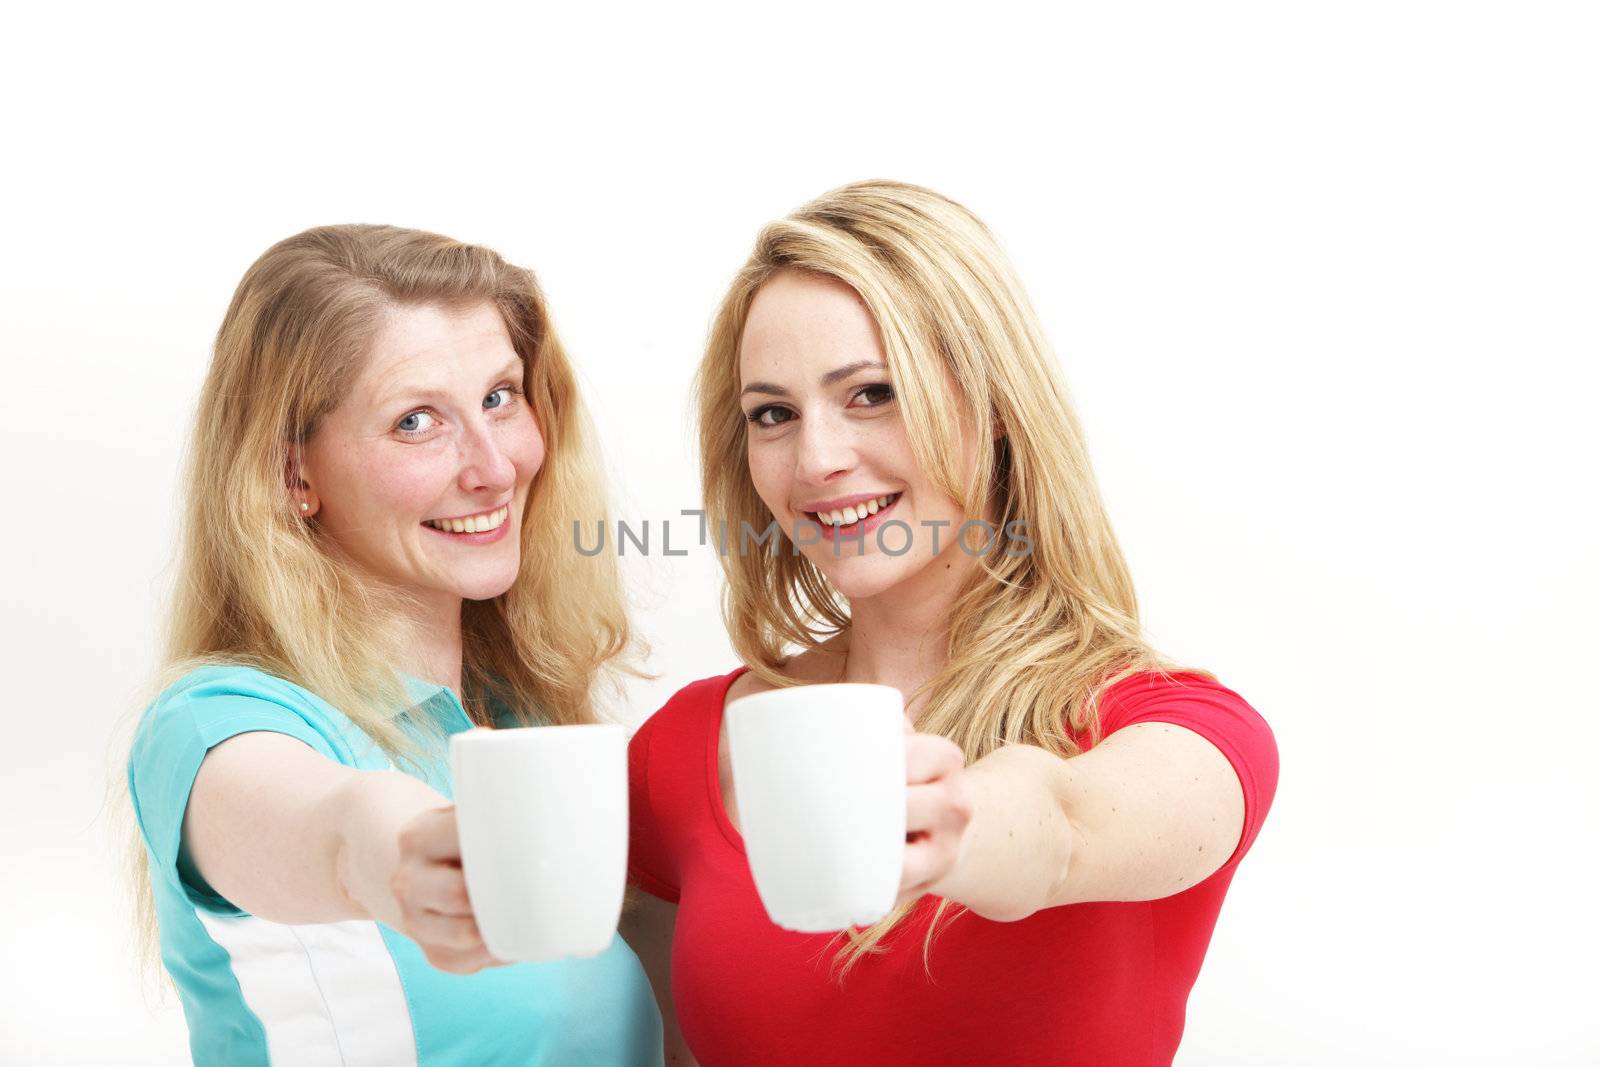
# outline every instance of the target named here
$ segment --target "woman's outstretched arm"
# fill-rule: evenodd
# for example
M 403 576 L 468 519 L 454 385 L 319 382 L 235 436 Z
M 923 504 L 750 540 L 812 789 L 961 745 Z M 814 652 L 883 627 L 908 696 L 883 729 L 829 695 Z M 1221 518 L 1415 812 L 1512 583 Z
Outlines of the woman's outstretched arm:
M 363 771 L 341 766 L 288 735 L 259 730 L 230 737 L 210 750 L 201 764 L 184 814 L 183 845 L 196 872 L 218 895 L 255 916 L 291 925 L 374 918 L 418 941 L 435 967 L 468 974 L 497 962 L 488 954 L 475 923 L 460 866 L 455 818 L 447 800 L 420 780 L 396 771 Z
M 907 751 L 923 780 L 910 788 L 910 829 L 922 832 L 908 844 L 904 896 L 935 892 L 997 922 L 1022 919 L 1042 909 L 1068 903 L 1159 899 L 1193 886 L 1219 869 L 1237 848 L 1244 825 L 1244 799 L 1239 779 L 1228 759 L 1211 742 L 1183 726 L 1150 721 L 1121 729 L 1082 755 L 1064 759 L 1035 746 L 1005 745 L 961 771 L 961 751 L 941 738 L 929 738 Z

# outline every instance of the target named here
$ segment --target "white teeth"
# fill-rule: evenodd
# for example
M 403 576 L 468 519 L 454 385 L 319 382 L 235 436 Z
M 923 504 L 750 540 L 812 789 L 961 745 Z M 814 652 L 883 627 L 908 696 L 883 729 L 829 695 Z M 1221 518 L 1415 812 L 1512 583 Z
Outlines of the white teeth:
M 486 532 L 497 528 L 505 522 L 509 515 L 509 507 L 503 507 L 493 512 L 465 518 L 427 520 L 425 524 L 446 532 L 461 533 Z
M 839 509 L 811 513 L 818 522 L 838 527 L 852 525 L 887 507 L 898 498 L 898 494 L 892 493 Z

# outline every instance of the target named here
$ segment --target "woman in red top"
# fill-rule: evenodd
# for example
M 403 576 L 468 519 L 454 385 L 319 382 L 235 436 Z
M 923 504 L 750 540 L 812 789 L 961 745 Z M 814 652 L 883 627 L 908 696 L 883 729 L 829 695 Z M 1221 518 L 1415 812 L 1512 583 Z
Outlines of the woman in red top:
M 1093 480 L 1076 418 L 1023 291 L 986 228 L 960 205 L 913 185 L 868 181 L 833 191 L 766 229 L 722 305 L 697 379 L 707 526 L 723 549 L 730 637 L 747 667 L 687 686 L 641 728 L 631 745 L 632 879 L 645 891 L 624 929 L 651 975 L 667 1027 L 669 1064 L 1170 1064 L 1181 1035 L 1186 1004 L 1234 868 L 1256 835 L 1277 784 L 1277 752 L 1266 724 L 1241 698 L 1205 674 L 1169 666 L 1142 639 L 1132 585 Z M 721 721 L 728 701 L 772 687 L 838 681 L 888 683 L 907 696 L 908 830 L 900 906 L 877 926 L 833 936 L 782 931 L 764 915 L 744 855 Z

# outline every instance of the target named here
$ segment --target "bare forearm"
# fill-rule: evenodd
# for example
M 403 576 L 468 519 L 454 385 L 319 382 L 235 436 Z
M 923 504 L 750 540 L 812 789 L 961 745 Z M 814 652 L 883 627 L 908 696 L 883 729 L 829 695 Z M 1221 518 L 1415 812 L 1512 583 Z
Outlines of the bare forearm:
M 960 855 L 953 870 L 933 887 L 932 892 L 965 906 L 981 916 L 998 921 L 1020 920 L 1050 905 L 1066 877 L 1073 852 L 1074 832 L 1057 794 L 1063 760 L 1035 746 L 1011 745 L 994 751 L 967 768 L 968 781 L 974 795 L 973 815 L 962 841 Z
M 1004 746 L 968 767 L 968 784 L 973 796 L 972 815 L 951 871 L 930 888 L 989 918 L 1003 921 L 1023 918 L 1045 908 L 1088 901 L 1131 901 L 1159 899 L 1185 890 L 1213 874 L 1236 848 L 1244 827 L 1244 798 L 1240 780 L 1228 759 L 1212 742 L 1179 725 L 1151 721 L 1124 728 L 1082 755 L 1065 760 L 1034 746 Z

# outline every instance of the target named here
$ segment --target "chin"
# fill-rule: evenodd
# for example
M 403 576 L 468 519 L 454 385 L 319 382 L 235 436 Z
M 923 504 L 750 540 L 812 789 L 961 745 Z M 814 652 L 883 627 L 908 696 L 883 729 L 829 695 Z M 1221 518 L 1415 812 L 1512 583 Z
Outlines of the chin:
M 868 599 L 894 588 L 915 569 L 902 566 L 899 560 L 873 553 L 857 558 L 833 558 L 831 551 L 826 551 L 822 556 L 810 558 L 835 589 L 849 601 Z
M 514 585 L 517 576 L 516 571 L 503 573 L 463 576 L 457 581 L 451 583 L 451 591 L 465 600 L 480 601 L 491 600 L 504 594 Z
M 488 601 L 501 596 L 510 590 L 514 584 L 514 580 L 501 583 L 483 584 L 474 586 L 461 592 L 462 600 L 479 601 Z

